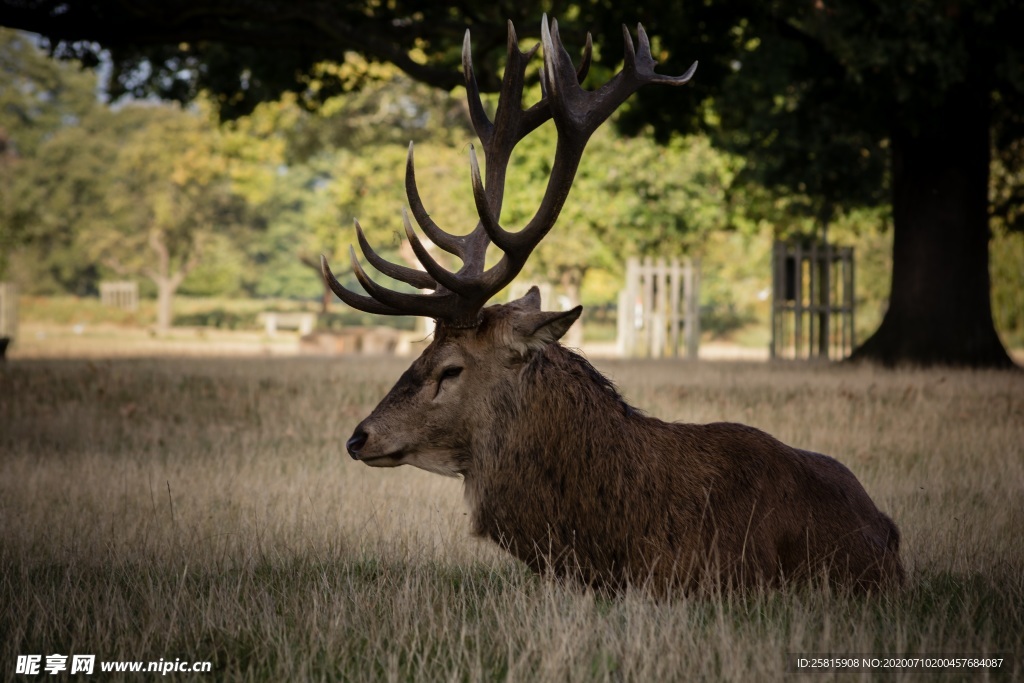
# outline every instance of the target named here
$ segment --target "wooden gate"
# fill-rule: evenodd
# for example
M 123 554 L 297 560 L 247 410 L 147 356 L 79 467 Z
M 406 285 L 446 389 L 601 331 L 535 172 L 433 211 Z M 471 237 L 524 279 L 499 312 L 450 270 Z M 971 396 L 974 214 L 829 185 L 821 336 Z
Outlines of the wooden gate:
M 138 283 L 133 281 L 105 281 L 99 283 L 101 302 L 104 306 L 130 311 L 136 311 L 138 307 L 139 296 L 138 291 Z
M 621 354 L 627 357 L 679 357 L 682 348 L 687 358 L 696 359 L 698 355 L 700 331 L 699 314 L 699 266 L 689 259 L 655 260 L 649 257 L 642 261 L 631 257 L 627 262 L 625 287 L 620 294 L 618 314 L 618 344 Z

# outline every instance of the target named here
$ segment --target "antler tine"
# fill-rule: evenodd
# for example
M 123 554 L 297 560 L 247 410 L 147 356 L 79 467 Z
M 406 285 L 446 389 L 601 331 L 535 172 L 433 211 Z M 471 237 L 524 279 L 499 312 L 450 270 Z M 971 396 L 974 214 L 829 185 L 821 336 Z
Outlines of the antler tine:
M 631 35 L 627 26 L 622 24 L 623 39 L 624 47 L 624 59 L 622 73 L 631 73 L 636 71 L 636 56 L 635 47 Z
M 410 208 L 418 224 L 430 240 L 440 248 L 449 253 L 462 258 L 465 252 L 464 239 L 446 232 L 439 227 L 430 217 L 423 204 L 417 188 L 414 162 L 413 143 L 410 142 L 407 155 L 405 183 L 407 196 Z
M 385 275 L 411 285 L 419 289 L 436 289 L 438 283 L 427 274 L 421 271 L 387 261 L 378 255 L 372 248 L 366 239 L 360 224 L 355 220 L 355 227 L 360 248 L 367 260 L 379 271 Z
M 414 253 L 427 272 L 436 282 L 450 291 L 464 295 L 469 292 L 466 281 L 460 280 L 458 276 L 442 267 L 429 253 L 416 234 L 408 217 L 407 211 L 403 207 L 403 221 L 406 234 Z
M 442 319 L 451 316 L 456 310 L 449 304 L 453 295 L 449 293 L 441 293 L 429 295 L 419 294 L 409 294 L 392 290 L 377 284 L 366 274 L 358 260 L 354 249 L 350 245 L 350 253 L 351 265 L 353 272 L 360 284 L 371 298 L 383 304 L 393 311 L 391 314 L 425 316 Z
M 577 70 L 577 82 L 582 84 L 589 72 L 592 62 L 592 50 L 593 46 L 591 33 L 587 32 L 583 53 L 580 65 Z
M 642 24 L 638 22 L 637 30 L 640 49 L 639 56 L 644 65 L 645 71 L 643 75 L 644 79 L 641 85 L 648 83 L 654 83 L 672 85 L 683 85 L 690 81 L 696 71 L 698 64 L 697 60 L 680 76 L 676 77 L 658 74 L 653 70 L 657 63 L 652 54 L 648 36 Z M 624 30 L 628 34 L 628 30 L 623 26 Z M 631 37 L 628 43 L 632 44 Z
M 637 26 L 641 51 L 636 51 L 628 28 L 623 24 L 624 48 L 624 65 L 622 70 L 600 88 L 592 92 L 585 92 L 566 76 L 572 68 L 571 60 L 561 41 L 556 21 L 552 21 L 550 29 L 542 25 L 542 39 L 545 45 L 545 64 L 548 77 L 548 88 L 551 93 L 552 107 L 563 112 L 568 124 L 571 119 L 572 127 L 585 140 L 631 95 L 642 86 L 648 83 L 657 83 L 671 85 L 682 85 L 690 81 L 697 68 L 697 61 L 681 76 L 675 77 L 658 74 L 653 71 L 656 63 L 651 54 L 649 39 L 641 24 Z M 563 86 L 560 91 L 555 92 L 556 82 Z M 560 117 L 556 114 L 556 125 Z
M 341 285 L 332 272 L 325 255 L 321 254 L 321 270 L 327 284 L 342 301 L 355 309 L 369 313 L 387 315 L 401 315 L 406 314 L 373 298 L 353 292 Z
M 471 176 L 474 199 L 480 222 L 491 241 L 502 251 L 508 252 L 513 246 L 510 242 L 510 233 L 501 228 L 497 218 L 492 210 L 482 181 L 478 162 L 474 147 L 470 144 L 470 156 Z
M 639 51 L 642 58 L 650 57 L 653 61 L 649 38 L 642 24 L 638 22 L 637 26 L 637 30 L 639 46 Z
M 487 144 L 493 132 L 494 126 L 485 112 L 472 63 L 470 30 L 466 29 L 462 50 L 462 63 L 467 92 L 467 98 L 471 122 L 479 138 Z M 515 38 L 511 23 L 509 21 L 509 50 Z

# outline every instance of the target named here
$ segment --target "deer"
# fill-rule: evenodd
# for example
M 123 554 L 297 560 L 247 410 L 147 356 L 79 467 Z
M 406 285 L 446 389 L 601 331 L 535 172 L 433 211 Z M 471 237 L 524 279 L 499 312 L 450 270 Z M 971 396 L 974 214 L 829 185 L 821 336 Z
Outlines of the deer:
M 423 270 L 393 263 L 374 252 L 356 219 L 355 234 L 365 259 L 381 273 L 423 291 L 412 293 L 384 287 L 368 276 L 350 245 L 351 270 L 365 293 L 352 292 L 337 280 L 324 256 L 320 261 L 325 282 L 347 305 L 371 314 L 424 316 L 435 320 L 433 339 L 345 443 L 351 458 L 371 467 L 411 466 L 462 480 L 473 535 L 494 541 L 537 573 L 613 593 L 635 586 L 663 594 L 710 588 L 775 587 L 820 581 L 858 591 L 880 591 L 904 582 L 895 522 L 878 509 L 853 472 L 832 457 L 788 446 L 756 428 L 734 423 L 692 424 L 664 422 L 629 405 L 612 382 L 581 355 L 558 343 L 583 310 L 543 312 L 537 288 L 511 303 L 487 303 L 519 274 L 533 250 L 554 226 L 568 195 L 589 136 L 634 92 L 645 84 L 684 85 L 695 75 L 696 62 L 681 76 L 658 75 L 645 29 L 637 25 L 638 48 L 624 25 L 624 64 L 618 73 L 595 91 L 581 88 L 591 63 L 592 39 L 588 33 L 578 68 L 562 43 L 556 22 L 543 16 L 540 43 L 522 52 L 512 22 L 508 23 L 507 62 L 492 120 L 485 109 L 473 70 L 469 30 L 464 36 L 462 56 L 470 119 L 484 151 L 486 177 L 482 178 L 474 146 L 469 149 L 472 192 L 479 221 L 469 234 L 459 235 L 442 229 L 426 211 L 417 188 L 412 143 L 407 154 L 405 188 L 412 216 L 432 244 L 462 261 L 458 270 L 444 268 L 427 250 L 403 208 L 405 234 Z M 499 222 L 508 162 L 515 144 L 550 118 L 558 134 L 550 176 L 535 215 L 519 231 L 506 230 Z M 542 45 L 541 99 L 526 109 L 522 104 L 527 64 Z M 490 244 L 502 252 L 498 262 L 486 268 L 485 257 Z

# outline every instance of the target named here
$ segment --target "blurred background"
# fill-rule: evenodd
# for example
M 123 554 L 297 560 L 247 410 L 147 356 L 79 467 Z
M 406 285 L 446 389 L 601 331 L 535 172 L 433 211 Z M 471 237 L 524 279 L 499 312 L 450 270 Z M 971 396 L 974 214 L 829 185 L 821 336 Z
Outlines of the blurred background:
M 925 2 L 898 8 L 882 3 L 642 3 L 625 11 L 594 3 L 449 4 L 375 3 L 175 2 L 126 14 L 115 1 L 79 5 L 4 0 L 0 9 L 0 89 L 0 277 L 8 357 L 153 353 L 293 353 L 408 352 L 428 331 L 414 319 L 374 317 L 350 310 L 324 289 L 318 255 L 326 254 L 345 285 L 359 289 L 347 266 L 357 217 L 377 251 L 397 263 L 413 259 L 401 227 L 406 146 L 415 141 L 419 184 L 427 210 L 448 231 L 465 234 L 477 223 L 469 181 L 468 147 L 475 140 L 458 71 L 463 31 L 472 33 L 478 80 L 485 91 L 497 90 L 505 53 L 505 19 L 514 19 L 523 47 L 537 43 L 541 11 L 555 13 L 569 51 L 580 51 L 587 30 L 594 32 L 595 61 L 585 87 L 603 84 L 622 64 L 621 22 L 644 21 L 661 73 L 676 74 L 701 61 L 692 86 L 643 88 L 591 141 L 558 225 L 531 258 L 517 285 L 539 284 L 549 308 L 586 307 L 572 343 L 599 355 L 735 357 L 844 357 L 855 351 L 882 361 L 999 365 L 1024 344 L 1024 237 L 1021 217 L 1024 60 L 1008 29 L 1022 13 L 1017 3 Z M 525 224 L 539 205 L 553 155 L 555 133 L 550 122 L 521 142 L 511 162 L 502 222 L 513 230 Z M 542 98 L 533 59 L 526 105 Z M 673 261 L 694 269 L 688 279 L 669 275 Z M 850 273 L 837 253 L 850 248 Z

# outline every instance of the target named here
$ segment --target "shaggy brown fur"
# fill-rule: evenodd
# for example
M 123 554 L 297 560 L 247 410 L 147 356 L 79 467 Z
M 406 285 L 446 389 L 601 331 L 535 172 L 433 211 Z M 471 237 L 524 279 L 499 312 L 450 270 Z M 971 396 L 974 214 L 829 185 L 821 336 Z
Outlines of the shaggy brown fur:
M 473 330 L 442 330 L 376 410 L 356 430 L 353 456 L 376 465 L 413 464 L 435 472 L 463 475 L 475 533 L 495 540 L 536 571 L 574 578 L 601 589 L 643 584 L 659 592 L 703 586 L 746 586 L 825 577 L 834 584 L 862 590 L 900 584 L 903 578 L 897 527 L 875 505 L 851 471 L 831 457 L 790 447 L 757 429 L 729 422 L 704 425 L 666 423 L 631 408 L 608 381 L 585 360 L 556 343 L 579 313 L 543 314 L 533 293 L 516 303 L 486 308 L 480 326 Z

